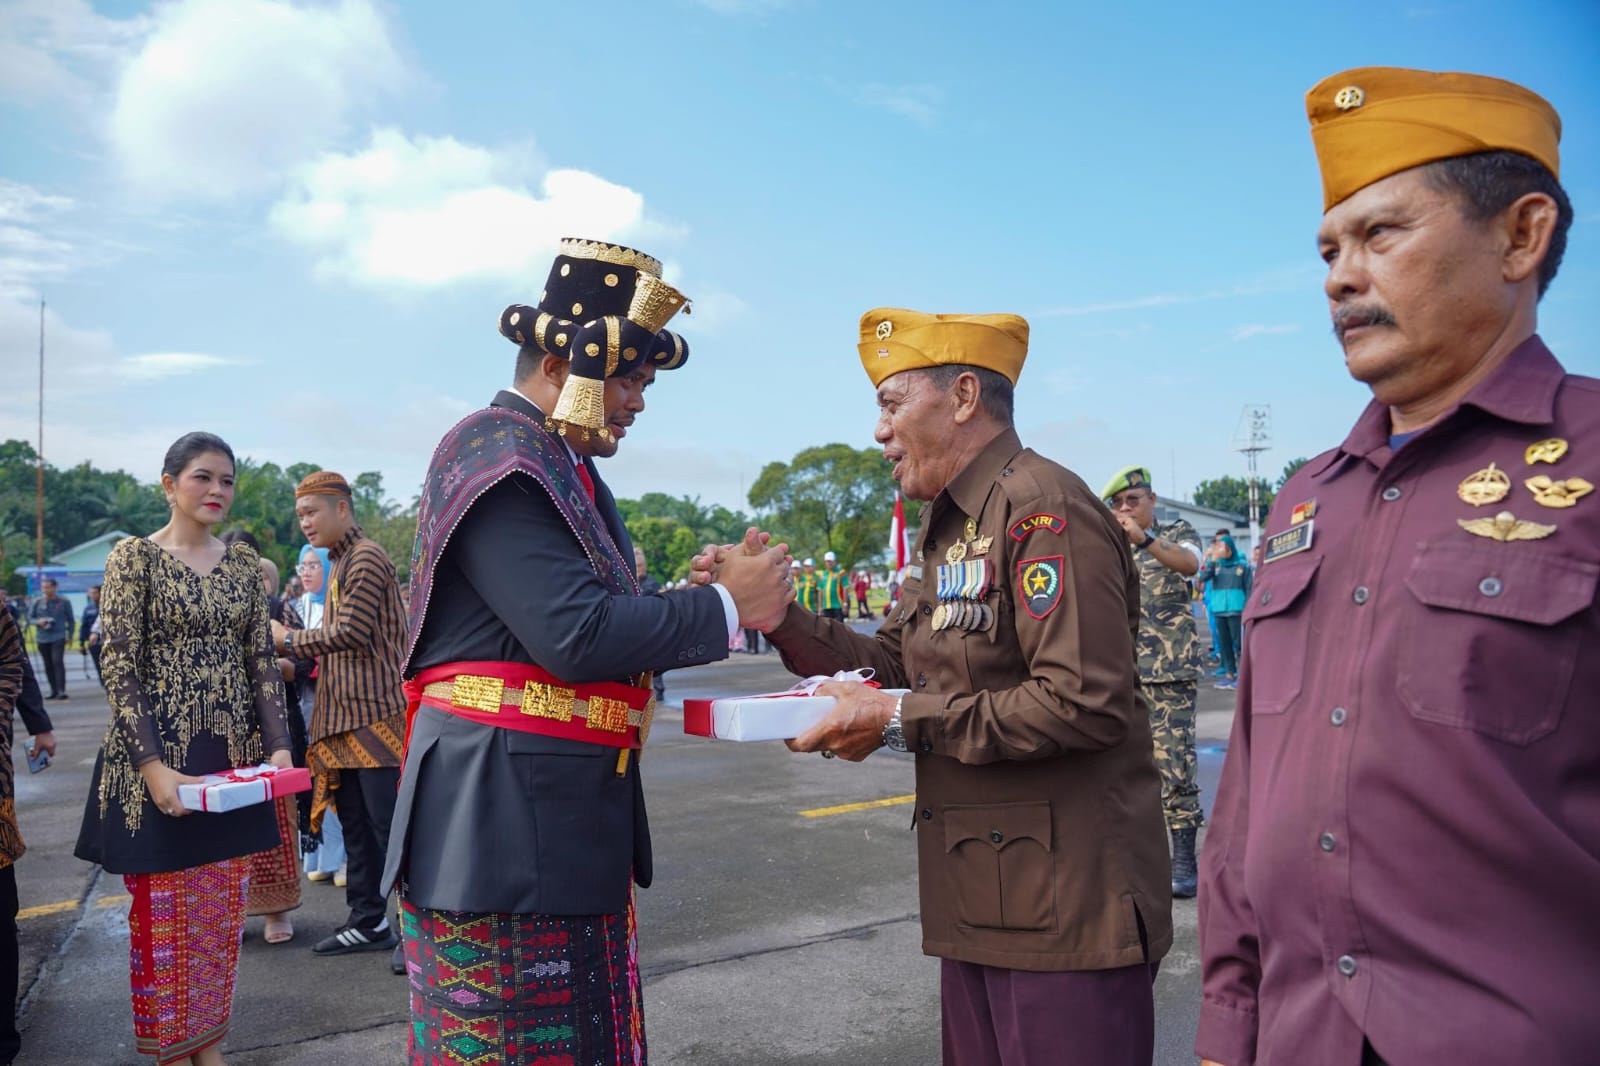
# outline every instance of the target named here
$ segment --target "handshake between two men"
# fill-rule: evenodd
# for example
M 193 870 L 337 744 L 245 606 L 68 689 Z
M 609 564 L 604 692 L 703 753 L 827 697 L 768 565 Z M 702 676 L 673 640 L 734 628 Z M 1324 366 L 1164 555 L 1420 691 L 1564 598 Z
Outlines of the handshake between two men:
M 786 544 L 771 546 L 771 536 L 751 526 L 741 543 L 726 545 L 707 545 L 691 562 L 690 583 L 696 585 L 721 584 L 733 597 L 741 626 L 755 628 L 772 640 L 772 632 L 782 623 L 796 597 L 791 578 Z M 819 685 L 815 694 L 835 698 L 835 706 L 818 724 L 786 743 L 793 752 L 820 752 L 824 757 L 860 761 L 885 744 L 885 729 L 897 715 L 898 697 L 857 681 L 834 682 Z M 860 663 L 840 661 L 830 666 L 829 672 L 858 667 Z M 820 624 L 848 629 L 846 623 L 816 618 Z M 778 596 L 773 595 L 773 581 L 780 582 Z M 773 641 L 781 653 L 785 652 L 781 642 Z

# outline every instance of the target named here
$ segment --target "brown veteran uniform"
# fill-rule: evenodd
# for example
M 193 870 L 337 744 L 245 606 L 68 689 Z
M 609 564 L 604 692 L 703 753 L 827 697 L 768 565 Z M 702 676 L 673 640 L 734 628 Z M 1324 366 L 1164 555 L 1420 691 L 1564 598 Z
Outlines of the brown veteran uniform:
M 993 1029 L 1003 1056 L 1050 1044 L 1053 1056 L 1003 1060 L 1107 1065 L 1151 1062 L 1153 970 L 1172 944 L 1167 848 L 1147 710 L 1137 692 L 1138 577 L 1124 533 L 1079 476 L 1029 449 L 1009 429 L 1001 433 L 923 509 L 915 552 L 896 610 L 872 638 L 794 606 L 770 636 L 790 669 L 802 675 L 871 665 L 885 688 L 910 688 L 902 703 L 904 740 L 916 757 L 916 808 L 924 952 L 942 958 L 947 1064 L 1002 1060 L 950 1053 L 951 1032 Z M 951 361 L 995 369 L 1015 380 L 1026 351 L 1026 323 L 1014 316 L 934 316 L 905 311 L 875 311 L 862 319 L 862 358 L 875 385 L 897 372 Z M 879 360 L 884 320 L 896 336 L 892 359 Z M 969 326 L 994 320 L 1002 327 L 973 332 Z
M 1537 336 L 1530 337 L 1438 420 L 1412 435 L 1392 436 L 1389 408 L 1372 401 L 1342 444 L 1307 463 L 1281 491 L 1266 528 L 1264 561 L 1244 615 L 1249 637 L 1242 662 L 1238 710 L 1202 867 L 1200 906 L 1204 990 L 1197 1051 L 1227 1066 L 1286 1066 L 1575 1064 L 1600 1061 L 1600 714 L 1596 714 L 1600 679 L 1600 495 L 1600 381 L 1567 373 Z M 1473 121 L 1472 92 L 1501 119 L 1527 91 L 1490 79 L 1366 69 L 1334 77 L 1311 92 L 1313 115 L 1336 98 L 1382 103 L 1402 133 L 1408 117 L 1421 123 L 1424 144 L 1449 149 L 1448 130 L 1461 125 L 1455 154 L 1521 144 Z M 1428 160 L 1352 142 L 1347 150 L 1365 153 L 1370 182 Z

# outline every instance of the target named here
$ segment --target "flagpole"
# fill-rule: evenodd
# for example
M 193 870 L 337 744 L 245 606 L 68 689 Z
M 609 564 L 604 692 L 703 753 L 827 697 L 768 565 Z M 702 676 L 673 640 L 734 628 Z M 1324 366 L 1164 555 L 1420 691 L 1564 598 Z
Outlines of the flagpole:
M 35 574 L 36 580 L 42 580 L 44 524 L 44 399 L 45 377 L 45 302 L 41 299 L 40 308 L 38 424 L 38 450 L 36 466 L 36 505 Z

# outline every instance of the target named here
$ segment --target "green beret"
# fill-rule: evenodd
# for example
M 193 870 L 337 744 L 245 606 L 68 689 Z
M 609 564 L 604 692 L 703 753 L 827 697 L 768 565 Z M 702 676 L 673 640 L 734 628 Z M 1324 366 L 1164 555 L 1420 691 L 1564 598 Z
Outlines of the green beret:
M 1136 465 L 1128 467 L 1118 472 L 1107 484 L 1100 495 L 1102 499 L 1109 500 L 1126 489 L 1137 487 L 1150 488 L 1151 476 L 1148 468 Z

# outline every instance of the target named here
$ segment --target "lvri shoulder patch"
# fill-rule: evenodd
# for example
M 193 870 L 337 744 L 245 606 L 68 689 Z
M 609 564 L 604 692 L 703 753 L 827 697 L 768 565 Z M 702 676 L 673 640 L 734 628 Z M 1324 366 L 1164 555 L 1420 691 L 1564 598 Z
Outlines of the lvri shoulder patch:
M 1014 541 L 1020 542 L 1033 531 L 1040 530 L 1056 534 L 1062 533 L 1066 527 L 1066 520 L 1061 516 L 1049 513 L 1035 513 L 1019 520 L 1010 527 L 1009 534 Z
M 1059 605 L 1062 589 L 1063 555 L 1022 560 L 1017 566 L 1019 596 L 1028 614 L 1035 619 L 1044 619 Z

